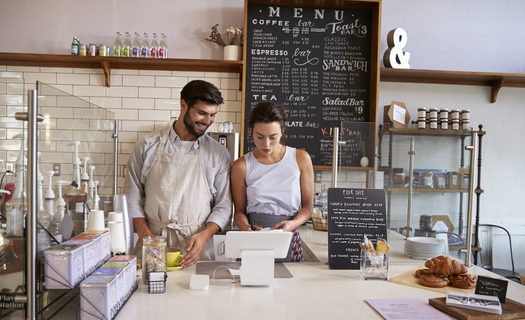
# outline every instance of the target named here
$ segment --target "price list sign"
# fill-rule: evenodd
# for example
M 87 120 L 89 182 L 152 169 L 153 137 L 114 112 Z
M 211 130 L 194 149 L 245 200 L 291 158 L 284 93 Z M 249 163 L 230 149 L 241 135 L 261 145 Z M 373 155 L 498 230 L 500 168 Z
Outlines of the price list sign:
M 270 101 L 286 106 L 288 113 L 288 120 L 286 124 L 286 144 L 293 147 L 304 149 L 310 153 L 314 166 L 331 166 L 332 127 L 341 127 L 341 121 L 370 122 L 370 81 L 372 46 L 372 11 L 365 8 L 344 8 L 254 3 L 247 2 L 245 75 L 244 152 L 252 151 L 255 147 L 247 125 L 250 110 L 260 101 Z M 349 159 L 340 165 L 358 166 L 360 155 L 358 159 Z
M 386 239 L 387 232 L 386 227 L 385 195 L 383 189 L 362 189 L 330 188 L 328 191 L 328 243 L 329 265 L 331 269 L 359 269 L 360 259 L 360 248 L 359 243 L 362 242 L 365 235 L 374 242 L 379 238 Z

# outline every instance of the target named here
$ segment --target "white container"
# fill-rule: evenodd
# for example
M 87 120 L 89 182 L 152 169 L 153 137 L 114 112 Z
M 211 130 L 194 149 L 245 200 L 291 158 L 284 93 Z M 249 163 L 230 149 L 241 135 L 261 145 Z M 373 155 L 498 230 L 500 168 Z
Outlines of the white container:
M 125 275 L 124 268 L 107 268 L 101 267 L 91 274 L 94 276 L 112 276 L 116 277 L 117 285 L 117 290 L 116 311 L 118 311 L 123 304 L 128 290 L 127 287 L 126 279 Z
M 80 319 L 85 320 L 89 320 L 112 319 L 118 309 L 117 306 L 117 279 L 113 276 L 90 276 L 80 283 Z
M 45 277 L 45 283 L 46 289 L 65 289 L 72 288 L 82 280 L 84 276 L 84 251 L 81 245 L 74 244 L 68 245 L 60 244 L 44 251 Z
M 128 263 L 124 269 L 124 276 L 126 280 L 126 284 L 127 292 L 125 298 L 129 297 L 137 285 L 137 260 L 135 256 L 127 255 L 121 255 L 119 256 L 115 256 L 110 259 L 109 262 L 126 262 Z

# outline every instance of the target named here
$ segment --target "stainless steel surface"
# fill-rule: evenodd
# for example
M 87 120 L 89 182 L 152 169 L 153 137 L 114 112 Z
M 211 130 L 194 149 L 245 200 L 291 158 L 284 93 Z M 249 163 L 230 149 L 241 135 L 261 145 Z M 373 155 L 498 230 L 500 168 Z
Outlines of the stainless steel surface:
M 410 235 L 411 226 L 410 228 L 411 219 L 412 200 L 413 190 L 413 164 L 415 153 L 415 148 L 414 139 L 415 138 L 411 137 L 410 144 L 410 148 L 408 153 L 409 155 L 409 182 L 408 199 L 407 214 L 406 237 L 407 239 Z
M 113 212 L 121 212 L 123 221 L 125 241 L 126 243 L 126 254 L 133 254 L 134 250 L 134 232 L 133 228 L 132 219 L 128 211 L 126 195 L 122 194 L 115 194 L 113 197 Z
M 113 185 L 113 195 L 117 195 L 117 178 L 118 158 L 118 128 L 119 122 L 118 120 L 114 120 L 114 131 L 112 136 L 114 143 L 114 148 L 113 153 L 114 151 L 113 172 L 113 180 L 114 178 Z
M 37 189 L 38 183 L 37 178 L 38 167 L 37 154 L 38 150 L 37 146 L 38 123 L 37 116 L 37 104 L 38 94 L 37 90 L 29 90 L 28 101 L 29 101 L 28 134 L 28 173 L 26 185 L 27 186 L 28 208 L 26 219 L 26 279 L 25 277 L 27 298 L 26 319 L 35 319 L 36 317 L 36 225 L 36 220 L 38 209 L 37 199 L 38 199 Z
M 231 132 L 226 133 L 222 132 L 208 132 L 208 135 L 226 147 L 230 154 L 232 161 L 235 161 L 239 156 L 239 150 L 240 144 L 239 133 Z
M 478 132 L 472 132 L 471 141 L 472 145 L 465 148 L 471 152 L 470 165 L 470 180 L 468 196 L 469 196 L 468 201 L 467 226 L 466 244 L 466 248 L 464 248 L 465 256 L 465 265 L 470 268 L 471 264 L 472 238 L 472 227 L 473 214 L 472 209 L 473 203 L 473 199 L 475 195 L 474 177 L 475 169 L 475 163 L 477 156 L 477 152 Z
M 15 114 L 15 118 L 16 120 L 27 121 L 29 116 L 27 112 L 16 112 Z M 37 116 L 38 122 L 43 122 L 44 120 L 45 119 L 43 115 L 39 114 Z

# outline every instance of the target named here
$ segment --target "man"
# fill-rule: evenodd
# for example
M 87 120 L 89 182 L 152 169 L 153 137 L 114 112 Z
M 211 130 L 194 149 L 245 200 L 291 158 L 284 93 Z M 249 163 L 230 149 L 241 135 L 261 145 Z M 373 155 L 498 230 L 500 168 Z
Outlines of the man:
M 162 235 L 168 237 L 168 246 L 187 250 L 182 265 L 187 267 L 197 262 L 203 253 L 207 241 L 218 231 L 227 225 L 231 211 L 230 177 L 231 160 L 227 149 L 204 133 L 214 121 L 219 105 L 224 102 L 221 93 L 213 84 L 200 80 L 196 80 L 188 83 L 181 91 L 181 112 L 179 118 L 167 127 L 149 134 L 138 140 L 128 162 L 127 192 L 129 210 L 133 218 L 133 225 L 141 240 L 147 235 Z

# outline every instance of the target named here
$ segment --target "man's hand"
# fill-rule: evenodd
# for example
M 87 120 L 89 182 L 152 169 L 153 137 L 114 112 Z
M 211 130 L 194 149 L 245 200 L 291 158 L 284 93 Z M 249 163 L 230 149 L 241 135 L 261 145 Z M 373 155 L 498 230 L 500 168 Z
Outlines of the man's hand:
M 183 259 L 182 264 L 183 267 L 188 267 L 194 264 L 198 261 L 202 254 L 204 250 L 205 246 L 207 242 L 216 232 L 220 230 L 219 226 L 213 222 L 209 222 L 206 226 L 202 231 L 191 236 L 188 242 L 186 249 L 186 254 Z
M 147 223 L 146 219 L 142 218 L 133 218 L 133 226 L 135 231 L 138 235 L 140 240 L 141 242 L 144 237 L 153 235 L 147 224 Z
M 188 267 L 194 264 L 198 261 L 202 254 L 204 250 L 206 244 L 208 240 L 208 236 L 203 232 L 200 232 L 190 237 L 186 249 L 186 254 L 183 259 L 182 264 L 183 267 Z

